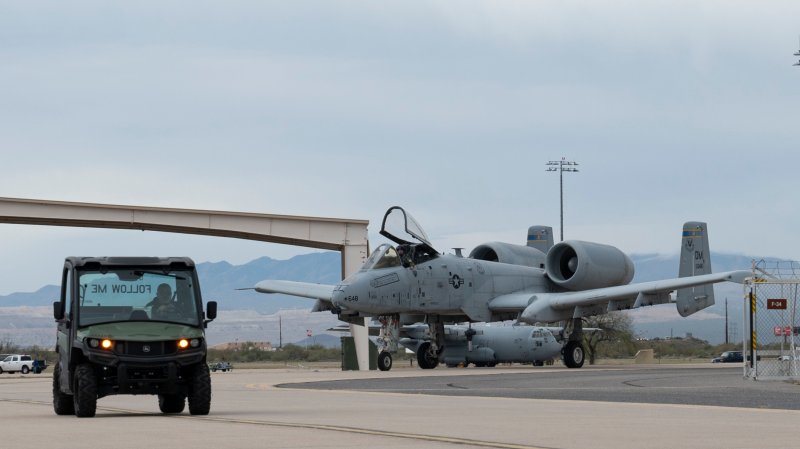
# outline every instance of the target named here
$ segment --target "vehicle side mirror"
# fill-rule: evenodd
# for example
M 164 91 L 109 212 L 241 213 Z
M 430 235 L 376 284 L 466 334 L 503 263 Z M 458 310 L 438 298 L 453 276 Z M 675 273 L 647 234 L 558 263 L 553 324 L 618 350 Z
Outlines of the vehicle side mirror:
M 53 304 L 53 314 L 56 321 L 60 321 L 64 319 L 65 310 L 64 309 L 64 305 L 63 303 L 59 301 L 55 301 Z
M 217 302 L 215 301 L 209 301 L 206 305 L 206 317 L 208 321 L 214 320 L 216 318 L 217 314 Z

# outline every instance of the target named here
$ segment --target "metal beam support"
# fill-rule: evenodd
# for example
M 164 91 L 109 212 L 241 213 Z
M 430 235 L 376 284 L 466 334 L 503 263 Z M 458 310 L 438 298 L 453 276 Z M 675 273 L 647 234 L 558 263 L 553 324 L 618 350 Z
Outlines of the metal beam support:
M 310 217 L 234 212 L 72 202 L 0 197 L 0 223 L 55 226 L 127 229 L 167 232 L 235 238 L 339 251 L 342 255 L 342 274 L 343 278 L 359 269 L 368 256 L 368 220 Z M 353 330 L 360 370 L 368 370 L 368 336 L 365 327 Z

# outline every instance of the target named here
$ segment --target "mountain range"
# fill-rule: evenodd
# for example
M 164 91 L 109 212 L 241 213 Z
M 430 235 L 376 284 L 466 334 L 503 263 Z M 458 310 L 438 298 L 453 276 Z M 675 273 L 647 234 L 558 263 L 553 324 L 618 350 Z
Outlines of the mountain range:
M 251 287 L 263 279 L 280 279 L 329 284 L 338 283 L 341 273 L 341 258 L 338 252 L 318 252 L 281 260 L 263 257 L 241 265 L 233 265 L 227 262 L 207 262 L 196 264 L 205 300 L 216 300 L 219 304 L 219 317 L 209 328 L 208 336 L 210 344 L 231 341 L 278 341 L 281 337 L 284 343 L 297 341 L 305 337 L 309 329 L 317 336 L 338 323 L 335 316 L 327 312 L 311 314 L 307 312 L 313 304 L 312 300 L 281 295 L 264 295 L 251 290 L 236 290 Z M 630 312 L 638 335 L 648 338 L 691 335 L 716 343 L 724 341 L 725 298 L 728 298 L 729 323 L 741 338 L 743 305 L 742 285 L 725 283 L 715 285 L 716 304 L 688 318 L 680 318 L 673 304 L 643 308 Z M 53 332 L 51 303 L 59 297 L 59 286 L 47 285 L 34 292 L 20 292 L 0 297 L 0 340 L 11 340 L 19 344 L 51 345 Z M 678 255 L 668 256 L 646 254 L 631 256 L 637 271 L 633 283 L 677 277 Z M 751 268 L 752 257 L 719 253 L 714 253 L 711 258 L 714 272 Z

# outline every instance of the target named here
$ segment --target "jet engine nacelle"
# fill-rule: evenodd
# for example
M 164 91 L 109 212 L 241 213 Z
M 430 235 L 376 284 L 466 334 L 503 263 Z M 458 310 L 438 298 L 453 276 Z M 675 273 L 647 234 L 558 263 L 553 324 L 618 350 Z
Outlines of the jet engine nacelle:
M 548 252 L 546 258 L 546 272 L 550 280 L 563 288 L 576 291 L 629 284 L 634 275 L 634 267 L 630 258 L 620 250 L 612 246 L 590 242 L 576 241 L 567 241 L 556 244 Z
M 543 268 L 545 263 L 546 255 L 541 251 L 535 248 L 530 247 L 499 242 L 492 242 L 484 244 L 478 246 L 471 251 L 469 258 L 475 259 L 530 267 Z

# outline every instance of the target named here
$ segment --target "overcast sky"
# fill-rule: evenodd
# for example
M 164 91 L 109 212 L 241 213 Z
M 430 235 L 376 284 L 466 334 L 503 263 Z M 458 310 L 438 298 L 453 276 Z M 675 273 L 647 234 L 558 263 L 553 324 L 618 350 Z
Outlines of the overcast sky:
M 688 220 L 708 221 L 714 251 L 800 259 L 798 195 L 800 160 L 800 67 L 792 67 L 800 33 L 800 1 L 617 1 L 613 2 L 453 1 L 152 1 L 123 2 L 0 1 L 0 196 L 9 197 L 370 219 L 373 238 L 385 209 L 400 204 L 414 214 L 440 250 L 498 240 L 523 243 L 529 224 L 559 226 L 558 175 L 544 171 L 548 160 L 578 161 L 580 172 L 565 174 L 565 238 L 601 241 L 634 253 L 677 253 L 681 224 Z M 0 294 L 31 290 L 58 280 L 62 259 L 68 255 L 189 255 L 199 262 L 225 260 L 239 264 L 264 255 L 283 259 L 310 249 L 216 238 L 142 232 L 24 226 L 0 224 Z

